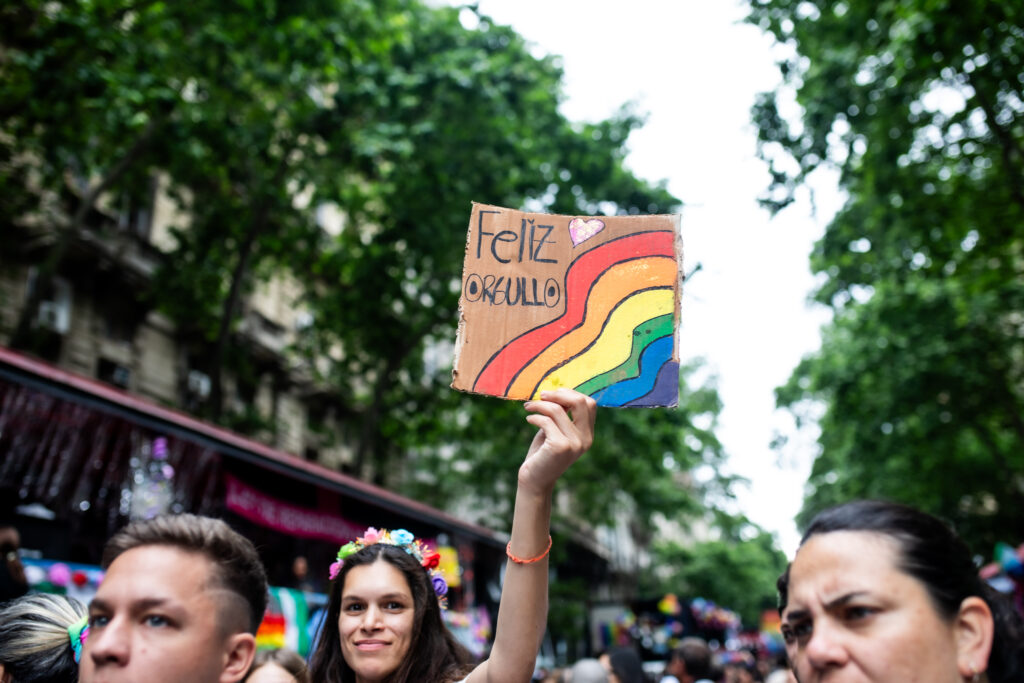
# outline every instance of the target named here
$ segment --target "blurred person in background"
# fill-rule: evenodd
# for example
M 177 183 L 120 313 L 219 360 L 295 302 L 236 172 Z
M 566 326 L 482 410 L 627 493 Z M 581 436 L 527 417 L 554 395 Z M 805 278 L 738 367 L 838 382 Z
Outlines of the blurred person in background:
M 712 657 L 710 649 L 703 639 L 696 637 L 688 637 L 682 639 L 677 647 L 673 650 L 665 670 L 665 676 L 661 679 L 661 683 L 711 683 L 712 673 Z
M 765 679 L 766 683 L 798 683 L 790 668 L 784 668 L 782 669 L 777 669 L 769 674 Z
M 579 659 L 570 669 L 565 678 L 565 683 L 609 683 L 609 677 L 604 666 L 597 659 L 591 658 Z
M 305 556 L 299 555 L 293 559 L 291 570 L 292 572 L 292 585 L 295 589 L 306 592 L 314 592 L 315 589 L 309 575 L 309 571 L 308 562 Z
M 88 635 L 86 606 L 76 599 L 60 595 L 37 594 L 24 596 L 0 605 L 0 682 L 5 683 L 75 683 L 78 679 L 78 663 L 81 656 L 83 641 Z
M 647 683 L 646 675 L 643 670 L 642 662 L 636 650 L 630 647 L 623 647 L 614 649 L 607 653 L 602 654 L 598 659 L 608 674 L 609 683 Z
M 19 554 L 21 543 L 20 535 L 15 525 L 16 505 L 17 498 L 15 490 L 5 487 L 0 490 L 0 603 L 26 595 L 28 587 L 24 569 Z
M 261 650 L 256 653 L 253 663 L 244 681 L 246 683 L 310 683 L 306 662 L 298 653 L 288 649 L 287 648 Z
M 763 683 L 763 678 L 759 670 L 753 662 L 741 661 L 735 661 L 724 666 L 724 683 Z
M 556 668 L 550 671 L 544 672 L 538 680 L 542 683 L 564 683 L 567 679 L 565 678 L 566 674 L 562 669 Z

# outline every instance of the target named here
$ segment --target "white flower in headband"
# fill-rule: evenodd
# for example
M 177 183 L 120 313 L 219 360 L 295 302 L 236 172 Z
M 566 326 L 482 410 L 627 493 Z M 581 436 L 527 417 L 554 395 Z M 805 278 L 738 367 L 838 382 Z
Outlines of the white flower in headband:
M 448 591 L 447 583 L 439 570 L 440 554 L 432 550 L 410 532 L 404 529 L 388 530 L 379 530 L 370 526 L 362 536 L 342 546 L 339 550 L 335 562 L 330 565 L 329 576 L 331 580 L 336 579 L 347 558 L 366 547 L 377 544 L 391 545 L 403 549 L 415 559 L 427 572 L 431 579 L 431 584 L 442 608 L 446 607 L 445 597 Z

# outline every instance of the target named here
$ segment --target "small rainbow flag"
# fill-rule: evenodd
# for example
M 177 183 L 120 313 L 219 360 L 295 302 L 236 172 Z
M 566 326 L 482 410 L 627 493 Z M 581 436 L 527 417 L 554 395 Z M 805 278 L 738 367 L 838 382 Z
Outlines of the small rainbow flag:
M 310 645 L 308 633 L 309 613 L 304 593 L 292 589 L 271 587 L 267 610 L 256 634 L 256 641 L 258 649 L 272 649 L 287 648 L 295 651 L 304 657 L 309 653 Z

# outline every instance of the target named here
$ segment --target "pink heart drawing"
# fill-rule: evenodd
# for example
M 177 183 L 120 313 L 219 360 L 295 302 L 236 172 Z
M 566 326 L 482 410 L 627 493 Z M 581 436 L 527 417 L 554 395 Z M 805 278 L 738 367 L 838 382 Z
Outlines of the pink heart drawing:
M 605 228 L 605 222 L 596 218 L 585 220 L 578 218 L 574 218 L 569 223 L 569 229 L 571 240 L 575 246 L 592 237 Z

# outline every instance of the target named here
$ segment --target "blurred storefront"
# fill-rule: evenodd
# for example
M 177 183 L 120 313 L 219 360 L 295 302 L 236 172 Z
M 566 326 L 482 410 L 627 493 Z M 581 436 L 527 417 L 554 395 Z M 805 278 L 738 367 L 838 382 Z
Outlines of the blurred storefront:
M 406 528 L 440 549 L 446 560 L 451 624 L 462 640 L 478 653 L 484 649 L 496 607 L 493 598 L 504 562 L 504 543 L 497 534 L 425 505 L 285 453 L 82 376 L 61 370 L 0 347 L 0 492 L 17 498 L 22 545 L 35 581 L 50 589 L 86 593 L 99 577 L 96 568 L 105 539 L 130 520 L 167 512 L 190 512 L 223 518 L 257 545 L 272 584 L 288 590 L 274 593 L 272 604 L 284 620 L 275 621 L 266 638 L 299 638 L 295 628 L 312 620 L 327 582 L 327 570 L 339 546 L 369 527 Z M 291 597 L 296 591 L 307 598 L 297 613 Z M 296 558 L 304 558 L 309 573 L 296 572 Z

